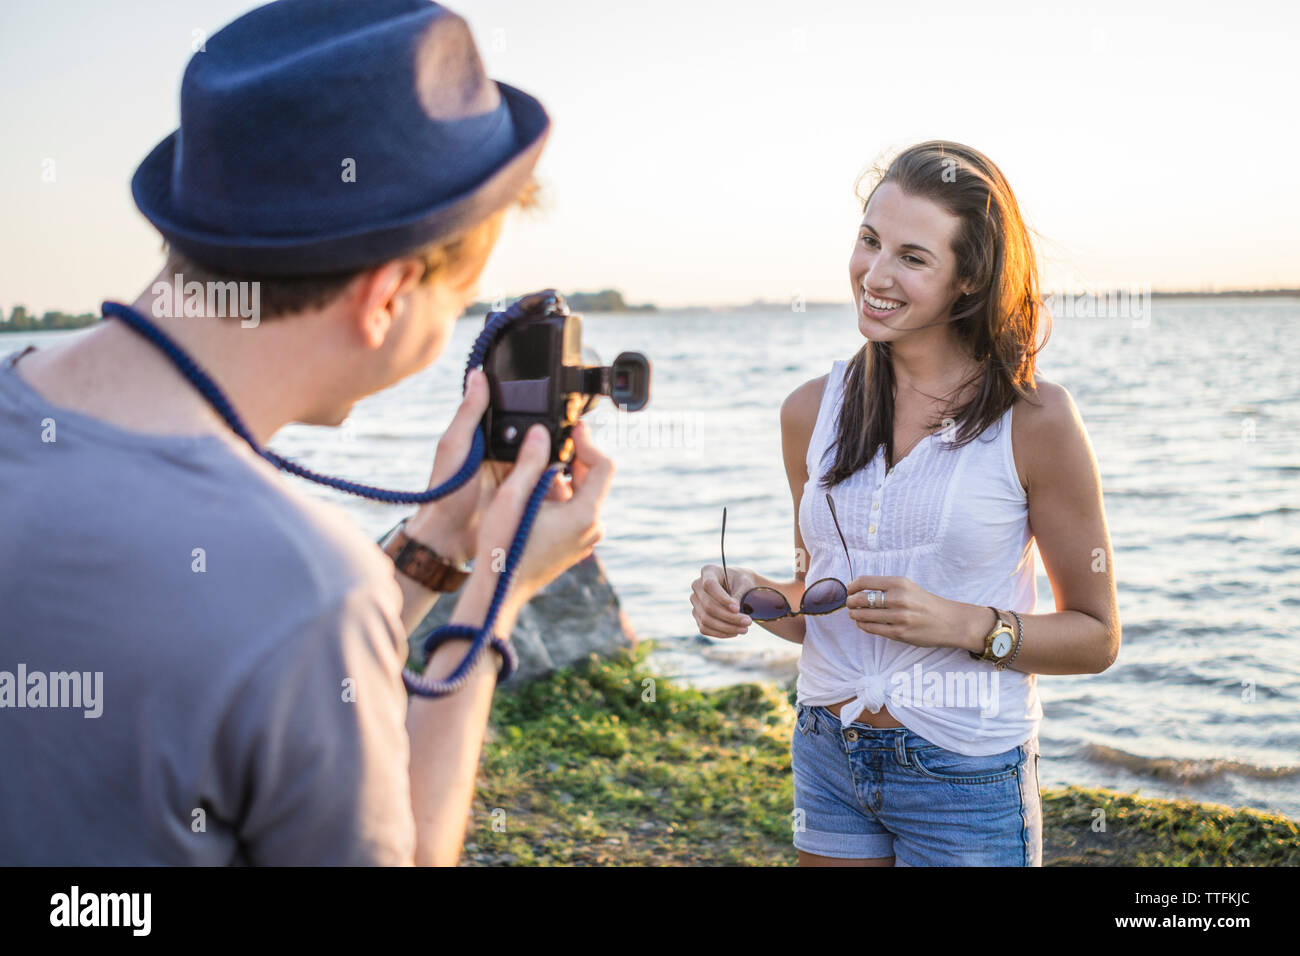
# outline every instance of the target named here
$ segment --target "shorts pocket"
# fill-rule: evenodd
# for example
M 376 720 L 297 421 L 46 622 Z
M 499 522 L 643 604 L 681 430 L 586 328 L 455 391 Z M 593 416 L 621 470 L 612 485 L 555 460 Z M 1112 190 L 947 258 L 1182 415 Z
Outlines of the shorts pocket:
M 922 775 L 950 783 L 973 784 L 986 784 L 1006 779 L 1016 775 L 1021 764 L 1020 747 L 998 754 L 983 756 L 968 756 L 936 746 L 917 749 L 909 753 L 909 759 L 913 767 Z
M 816 734 L 816 716 L 812 708 L 805 705 L 798 706 L 797 714 L 796 727 L 798 732 L 806 736 Z

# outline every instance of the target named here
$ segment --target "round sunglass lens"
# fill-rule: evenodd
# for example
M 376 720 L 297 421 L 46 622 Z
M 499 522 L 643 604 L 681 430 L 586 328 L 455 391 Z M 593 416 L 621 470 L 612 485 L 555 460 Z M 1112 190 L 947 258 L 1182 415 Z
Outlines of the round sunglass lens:
M 805 591 L 801 604 L 803 613 L 818 614 L 825 614 L 844 606 L 847 600 L 847 591 L 845 587 L 840 581 L 831 579 L 824 579 L 815 583 Z
M 774 589 L 762 587 L 754 589 L 748 592 L 741 601 L 741 611 L 755 621 L 774 620 L 788 615 L 790 611 L 789 605 L 784 596 Z

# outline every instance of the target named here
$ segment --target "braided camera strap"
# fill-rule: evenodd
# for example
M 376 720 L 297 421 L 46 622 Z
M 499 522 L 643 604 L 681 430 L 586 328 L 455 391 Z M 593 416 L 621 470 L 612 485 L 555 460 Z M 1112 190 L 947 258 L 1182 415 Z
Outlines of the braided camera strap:
M 136 310 L 119 302 L 104 301 L 102 315 L 119 319 L 160 350 L 178 369 L 240 438 L 276 468 L 317 483 L 372 500 L 395 504 L 420 504 L 438 500 L 462 487 L 477 471 L 483 459 L 487 442 L 481 422 L 476 430 L 470 453 L 458 471 L 444 483 L 422 492 L 393 491 L 316 473 L 258 445 L 227 398 L 208 374 L 165 333 Z M 403 670 L 403 681 L 410 692 L 425 697 L 446 697 L 463 687 L 482 653 L 491 645 L 504 659 L 497 683 L 506 679 L 517 669 L 518 659 L 510 645 L 491 631 L 522 556 L 529 532 L 546 495 L 563 466 L 551 465 L 543 472 L 531 494 L 499 578 L 482 628 L 461 624 L 444 624 L 430 633 L 423 644 L 425 664 L 434 648 L 449 639 L 470 639 L 473 643 L 463 659 L 446 679 L 429 678 L 407 666 Z M 469 355 L 462 383 L 463 396 L 472 370 L 482 366 L 492 344 L 510 324 L 525 316 L 519 300 L 504 311 L 489 313 Z

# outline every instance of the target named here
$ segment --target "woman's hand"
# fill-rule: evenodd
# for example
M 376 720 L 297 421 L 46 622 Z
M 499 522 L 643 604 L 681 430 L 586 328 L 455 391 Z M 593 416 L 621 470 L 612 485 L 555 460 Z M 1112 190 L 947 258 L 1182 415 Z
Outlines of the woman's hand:
M 408 523 L 406 534 L 434 549 L 439 555 L 463 564 L 476 555 L 478 530 L 484 514 L 496 491 L 512 470 L 515 463 L 489 460 L 485 458 L 474 475 L 462 486 L 443 498 L 422 505 Z M 437 445 L 429 487 L 436 487 L 454 476 L 468 456 L 489 400 L 488 384 L 481 367 L 471 371 L 461 405 Z M 546 500 L 566 500 L 572 494 L 568 480 L 562 473 L 556 476 Z
M 966 647 L 964 634 L 970 629 L 965 617 L 966 606 L 929 592 L 908 578 L 895 576 L 858 576 L 847 584 L 847 606 L 850 616 L 862 631 L 921 647 Z M 875 609 L 868 606 L 867 590 L 884 591 L 884 607 L 878 594 Z
M 720 565 L 706 565 L 699 576 L 692 584 L 691 602 L 695 619 L 702 635 L 710 637 L 726 638 L 746 634 L 752 619 L 739 611 L 739 598 L 756 585 L 754 577 L 747 569 L 731 567 L 727 569 L 726 578 L 731 587 L 730 593 L 725 586 L 723 570 Z

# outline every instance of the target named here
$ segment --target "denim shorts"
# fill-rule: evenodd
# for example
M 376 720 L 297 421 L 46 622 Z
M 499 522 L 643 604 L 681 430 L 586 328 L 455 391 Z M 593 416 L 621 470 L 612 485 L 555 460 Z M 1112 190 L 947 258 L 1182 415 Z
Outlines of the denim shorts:
M 796 849 L 821 856 L 854 859 L 894 857 L 898 866 L 1042 866 L 1042 811 L 1038 775 L 1038 737 L 995 755 L 969 757 L 944 748 L 905 728 L 876 728 L 855 721 L 844 727 L 826 707 L 800 705 L 791 747 L 794 787 L 793 841 Z

